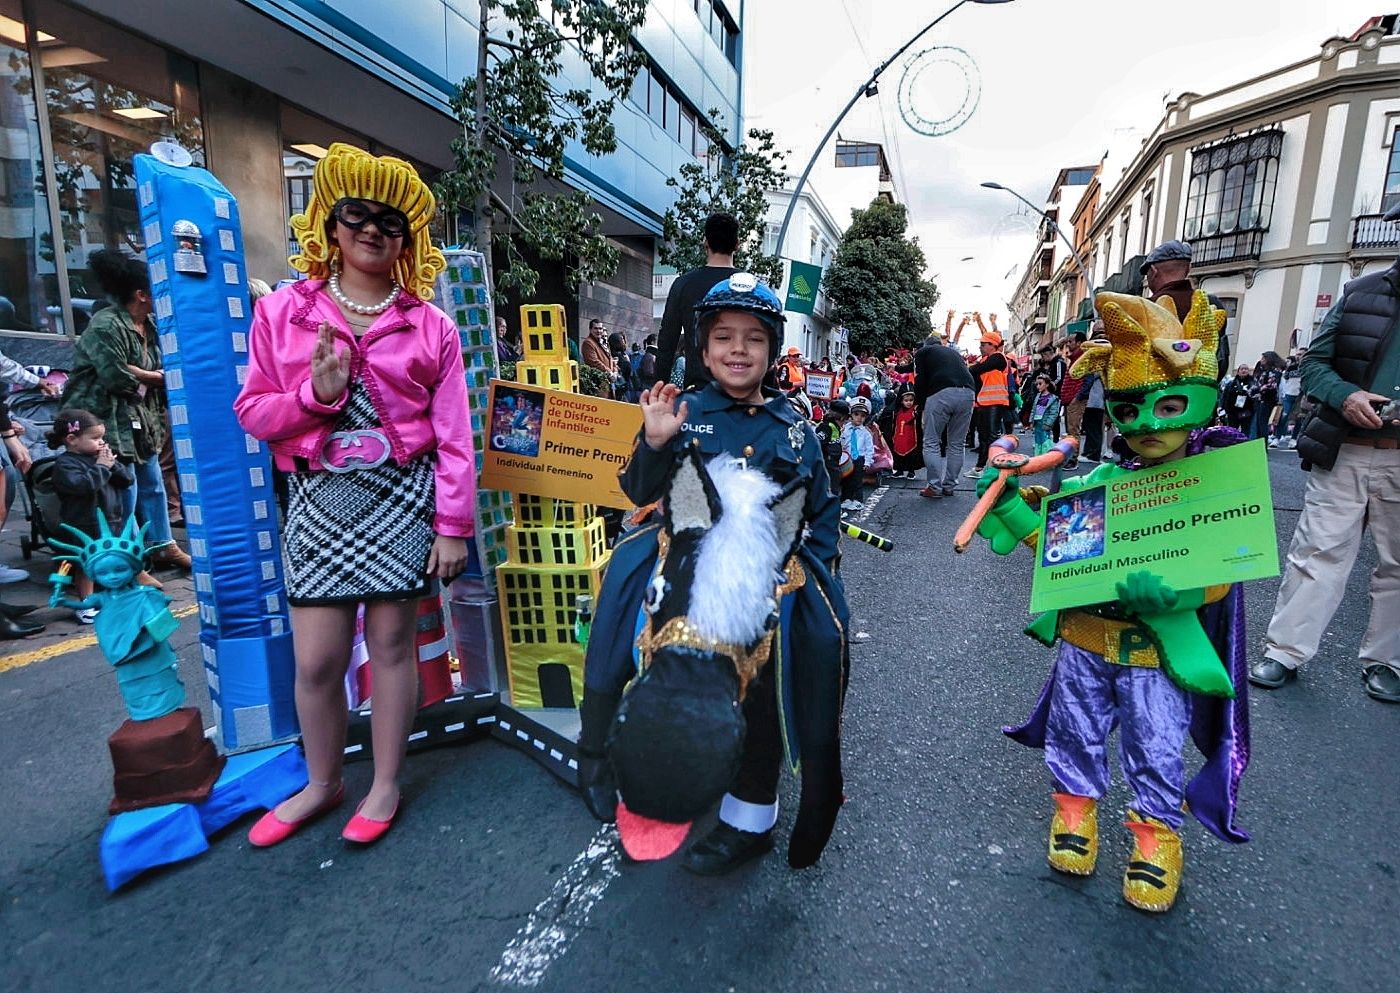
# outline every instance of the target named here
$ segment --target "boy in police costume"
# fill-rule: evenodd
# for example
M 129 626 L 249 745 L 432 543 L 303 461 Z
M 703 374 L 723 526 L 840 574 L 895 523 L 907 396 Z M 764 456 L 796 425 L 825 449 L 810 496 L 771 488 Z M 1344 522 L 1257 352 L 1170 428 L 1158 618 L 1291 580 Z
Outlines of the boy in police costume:
M 802 776 L 801 802 L 789 846 L 789 863 L 798 869 L 815 863 L 829 838 L 842 797 L 839 725 L 848 668 L 845 596 L 837 572 L 840 513 L 817 436 L 781 393 L 760 385 L 780 352 L 784 308 L 776 294 L 752 275 L 740 272 L 716 284 L 695 308 L 702 355 L 713 381 L 685 392 L 658 382 L 640 396 L 645 421 L 630 462 L 621 475 L 622 489 L 640 507 L 662 498 L 677 463 L 691 447 L 705 460 L 736 456 L 785 487 L 796 480 L 805 491 L 806 536 L 797 554 L 808 580 L 783 603 L 783 646 L 749 687 L 743 706 L 747 729 L 742 762 L 736 780 L 721 802 L 718 825 L 685 853 L 684 868 L 701 875 L 720 875 L 770 850 L 778 811 L 777 788 L 785 751 L 791 768 Z M 662 524 L 654 519 L 618 541 L 605 579 L 587 647 L 580 747 L 580 786 L 589 809 L 603 821 L 615 819 L 618 796 L 603 748 L 625 686 L 638 670 L 633 651 L 639 612 L 658 557 Z

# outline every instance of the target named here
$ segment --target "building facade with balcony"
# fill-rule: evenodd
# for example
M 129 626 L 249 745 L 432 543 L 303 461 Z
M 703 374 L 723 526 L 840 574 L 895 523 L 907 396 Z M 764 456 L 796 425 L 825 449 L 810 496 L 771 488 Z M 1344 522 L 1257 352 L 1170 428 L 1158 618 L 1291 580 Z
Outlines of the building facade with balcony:
M 1382 222 L 1381 214 L 1400 199 L 1400 36 L 1395 35 L 1395 16 L 1373 19 L 1351 37 L 1327 39 L 1315 56 L 1204 96 L 1185 92 L 1168 105 L 1164 116 L 1120 175 L 1102 178 L 1105 188 L 1082 249 L 1101 288 L 1130 287 L 1141 256 L 1163 241 L 1180 238 L 1193 245 L 1192 277 L 1226 306 L 1232 356 L 1252 364 L 1265 349 L 1283 353 L 1310 340 L 1324 312 L 1349 279 L 1391 265 L 1400 250 L 1400 227 Z
M 453 165 L 450 142 L 462 132 L 449 104 L 460 82 L 476 75 L 479 3 L 456 0 L 142 0 L 0 0 L 0 299 L 0 347 L 23 354 L 25 337 L 60 341 L 80 331 L 100 295 L 86 269 L 87 253 L 98 246 L 142 251 L 131 158 L 159 139 L 177 139 L 239 198 L 249 272 L 271 282 L 288 275 L 288 218 L 305 204 L 314 163 L 334 140 L 409 159 L 429 181 Z M 724 152 L 710 148 L 694 122 L 713 107 L 721 111 L 723 142 L 735 147 L 740 133 L 743 0 L 653 0 L 633 40 L 648 62 L 614 116 L 620 147 L 608 157 L 591 157 L 577 144 L 566 149 L 566 182 L 591 196 L 606 235 L 622 250 L 623 264 L 611 280 L 567 293 L 561 265 L 542 273 L 542 290 L 580 325 L 598 316 L 622 330 L 650 328 L 652 259 L 663 216 L 676 194 L 665 184 L 683 162 Z M 581 61 L 566 59 L 567 85 L 591 86 Z M 443 217 L 443 237 L 461 227 Z M 507 164 L 500 185 L 511 196 Z
M 1061 330 L 1070 306 L 1065 297 L 1072 296 L 1079 270 L 1064 242 L 1057 233 L 1055 225 L 1061 225 L 1067 237 L 1074 238 L 1073 215 L 1085 192 L 1096 181 L 1097 165 L 1065 167 L 1059 171 L 1046 200 L 1043 216 L 1036 227 L 1036 241 L 1019 283 L 1009 303 L 1013 351 L 1019 354 L 1034 353 L 1045 343 L 1053 341 Z

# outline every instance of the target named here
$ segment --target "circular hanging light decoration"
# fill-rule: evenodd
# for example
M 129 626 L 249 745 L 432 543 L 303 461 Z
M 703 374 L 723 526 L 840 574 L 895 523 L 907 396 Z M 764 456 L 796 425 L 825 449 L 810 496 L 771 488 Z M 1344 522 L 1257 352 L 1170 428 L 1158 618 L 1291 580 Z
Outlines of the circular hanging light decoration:
M 906 63 L 898 88 L 898 107 L 902 118 L 911 129 L 926 136 L 936 137 L 948 134 L 963 126 L 971 117 L 979 104 L 981 91 L 981 78 L 976 62 L 964 49 L 950 46 L 937 46 L 920 52 Z M 946 116 L 934 117 L 922 112 L 917 105 L 921 99 L 926 105 L 930 91 L 927 82 L 921 87 L 921 81 L 934 69 L 940 70 L 933 76 L 961 77 L 962 90 L 960 103 Z M 939 92 L 940 102 L 946 106 L 954 103 Z

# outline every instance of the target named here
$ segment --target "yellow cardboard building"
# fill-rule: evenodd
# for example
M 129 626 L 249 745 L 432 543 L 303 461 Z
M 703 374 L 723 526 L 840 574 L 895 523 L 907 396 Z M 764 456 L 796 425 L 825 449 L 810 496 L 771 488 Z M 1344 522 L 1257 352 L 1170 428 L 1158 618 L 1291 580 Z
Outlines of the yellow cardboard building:
M 590 596 L 595 603 L 610 553 L 605 543 L 603 522 L 592 505 L 518 493 L 514 495 L 515 522 L 506 531 L 507 560 L 496 569 L 512 704 L 515 708 L 577 707 L 582 696 L 584 648 L 574 638 L 578 596 Z M 578 364 L 568 357 L 564 307 L 557 305 L 529 305 L 520 307 L 524 358 L 516 365 L 516 381 L 531 387 L 579 392 Z

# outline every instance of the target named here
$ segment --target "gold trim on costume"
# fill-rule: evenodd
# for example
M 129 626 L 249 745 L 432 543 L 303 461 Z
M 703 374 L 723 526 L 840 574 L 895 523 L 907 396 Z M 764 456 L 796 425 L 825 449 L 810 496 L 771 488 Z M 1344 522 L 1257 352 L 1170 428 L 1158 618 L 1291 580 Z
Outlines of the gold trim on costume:
M 1101 656 L 1110 663 L 1135 667 L 1160 668 L 1160 657 L 1147 628 L 1133 622 L 1099 617 L 1079 610 L 1068 610 L 1061 613 L 1058 635 L 1065 641 L 1074 646 Z
M 648 619 L 636 642 L 644 668 L 650 665 L 653 653 L 662 647 L 685 647 L 725 656 L 733 662 L 740 682 L 740 702 L 744 699 L 748 685 L 768 662 L 778 633 L 776 629 L 764 634 L 752 648 L 710 638 L 697 631 L 686 616 L 677 616 L 665 622 L 659 631 L 653 633 L 652 619 Z M 795 556 L 788 560 L 784 582 L 776 587 L 775 598 L 779 604 L 785 596 L 806 584 L 806 572 Z M 664 534 L 658 568 L 663 564 L 669 545 L 669 537 Z

